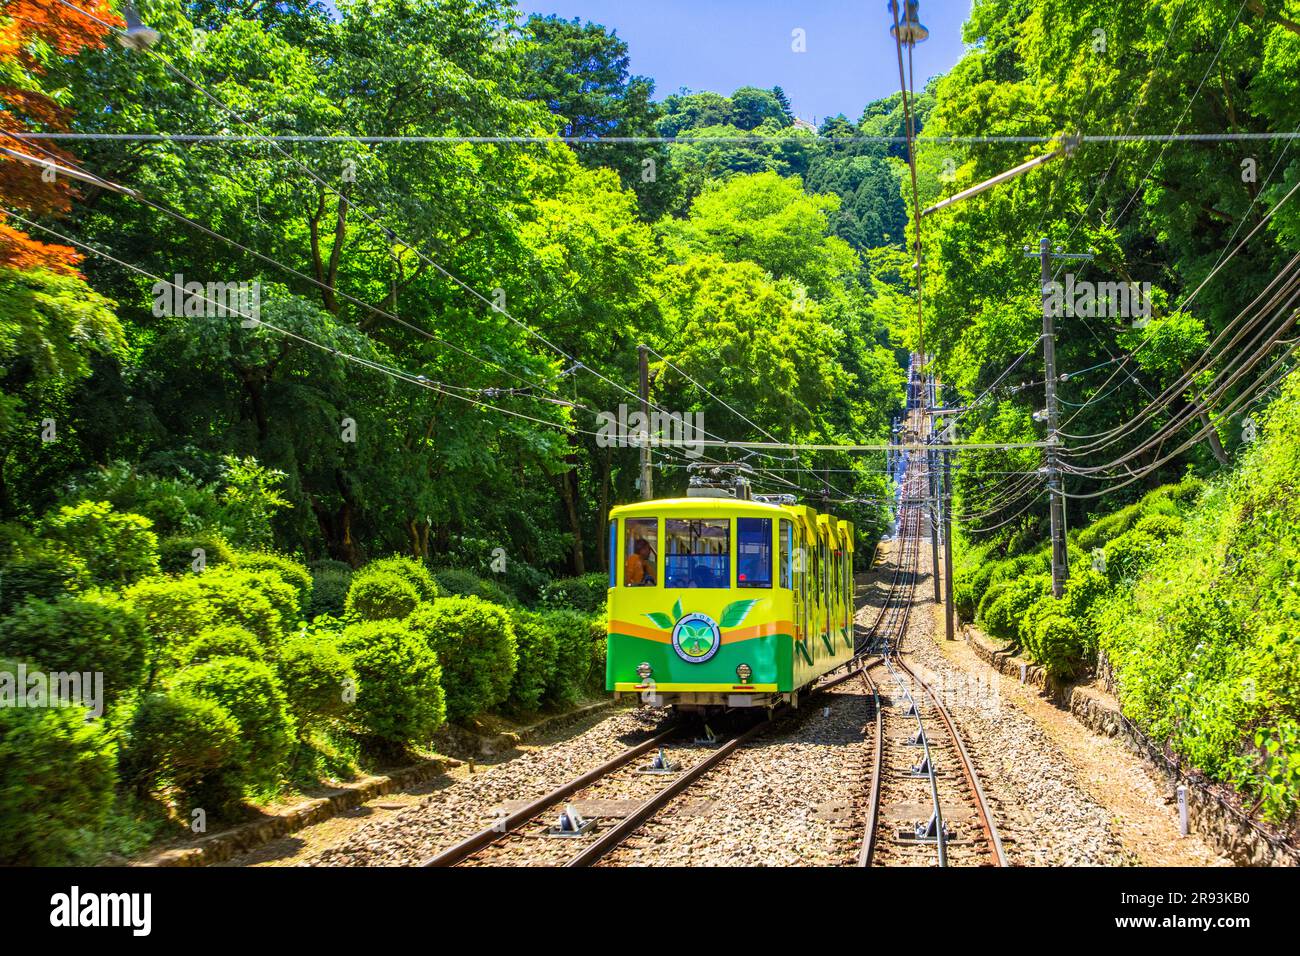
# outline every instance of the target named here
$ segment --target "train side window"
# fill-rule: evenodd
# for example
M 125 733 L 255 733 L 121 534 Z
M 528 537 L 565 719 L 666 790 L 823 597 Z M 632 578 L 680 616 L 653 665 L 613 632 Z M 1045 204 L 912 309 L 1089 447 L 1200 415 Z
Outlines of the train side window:
M 730 519 L 665 519 L 666 548 L 664 573 L 667 586 L 677 588 L 729 588 L 731 575 L 730 562 Z
M 624 535 L 625 542 L 624 565 L 624 587 L 656 586 L 657 581 L 656 570 L 658 559 L 658 518 L 638 518 L 625 520 Z
M 792 589 L 793 585 L 793 570 L 792 566 L 793 554 L 793 527 L 791 522 L 783 519 L 779 523 L 779 584 L 781 588 Z
M 617 557 L 617 522 L 612 519 L 609 523 L 607 556 L 609 564 L 609 578 L 608 585 L 611 589 L 617 586 L 617 568 L 618 564 Z
M 737 585 L 742 588 L 772 588 L 772 519 L 742 517 L 737 519 Z

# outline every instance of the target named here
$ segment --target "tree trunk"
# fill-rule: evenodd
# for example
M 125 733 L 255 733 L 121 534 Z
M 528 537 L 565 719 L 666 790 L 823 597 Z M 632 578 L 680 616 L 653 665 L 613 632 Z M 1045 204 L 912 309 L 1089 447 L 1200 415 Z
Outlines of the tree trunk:
M 573 538 L 571 558 L 571 570 L 576 576 L 585 573 L 584 546 L 581 524 L 577 503 L 576 469 L 571 469 L 559 475 L 561 493 Z

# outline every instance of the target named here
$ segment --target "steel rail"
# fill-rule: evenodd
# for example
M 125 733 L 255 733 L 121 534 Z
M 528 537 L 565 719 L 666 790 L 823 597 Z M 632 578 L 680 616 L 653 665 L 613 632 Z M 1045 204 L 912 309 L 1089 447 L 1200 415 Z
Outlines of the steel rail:
M 681 733 L 681 726 L 674 726 L 626 750 L 611 759 L 502 818 L 493 825 L 478 832 L 425 861 L 422 867 L 447 867 L 459 864 L 477 852 L 496 842 L 548 808 L 596 782 L 635 758 L 659 746 L 671 737 Z
M 567 867 L 583 867 L 592 866 L 624 842 L 670 801 L 686 790 L 697 780 L 739 750 L 744 744 L 770 729 L 782 717 L 793 712 L 786 707 L 725 743 L 715 751 L 683 773 L 611 828 L 569 862 Z M 844 682 L 862 672 L 860 668 L 825 682 L 812 688 L 812 693 L 820 693 Z
M 986 798 L 968 752 L 952 718 L 946 707 L 942 705 L 933 689 L 921 678 L 900 658 L 898 662 L 921 687 L 933 701 L 936 711 L 944 723 L 956 747 L 963 773 L 975 799 L 976 808 L 984 834 L 994 854 L 998 867 L 1007 867 L 1007 862 L 1001 840 L 992 816 L 988 809 Z

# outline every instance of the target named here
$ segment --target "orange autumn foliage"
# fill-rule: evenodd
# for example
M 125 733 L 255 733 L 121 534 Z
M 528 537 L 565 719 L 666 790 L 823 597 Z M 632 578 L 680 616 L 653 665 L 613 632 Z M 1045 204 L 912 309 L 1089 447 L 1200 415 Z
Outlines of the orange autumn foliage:
M 0 0 L 0 60 L 6 79 L 0 81 L 0 146 L 67 166 L 75 162 L 74 157 L 50 143 L 20 139 L 10 134 L 34 130 L 59 131 L 67 128 L 64 110 L 40 88 L 46 57 L 73 57 L 86 48 L 102 46 L 110 29 L 95 18 L 120 26 L 123 22 L 104 0 L 72 0 L 85 14 L 54 0 Z M 0 205 L 26 214 L 49 215 L 69 212 L 74 188 L 65 178 L 50 176 L 43 167 L 0 155 Z M 40 242 L 6 223 L 4 214 L 0 211 L 0 266 L 25 270 L 39 268 L 74 274 L 82 257 L 70 247 Z

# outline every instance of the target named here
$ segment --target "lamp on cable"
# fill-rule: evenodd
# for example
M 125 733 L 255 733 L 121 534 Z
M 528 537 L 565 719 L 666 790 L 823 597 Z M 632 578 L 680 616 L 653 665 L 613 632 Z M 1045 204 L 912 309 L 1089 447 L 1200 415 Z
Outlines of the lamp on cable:
M 896 17 L 897 26 L 890 26 L 890 35 L 895 37 L 903 44 L 911 47 L 928 39 L 929 31 L 919 20 L 919 0 L 906 0 L 901 11 L 897 0 L 889 0 L 887 8 Z

